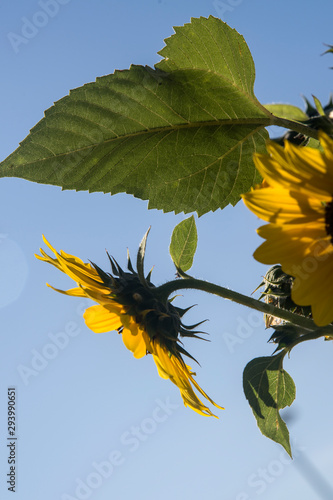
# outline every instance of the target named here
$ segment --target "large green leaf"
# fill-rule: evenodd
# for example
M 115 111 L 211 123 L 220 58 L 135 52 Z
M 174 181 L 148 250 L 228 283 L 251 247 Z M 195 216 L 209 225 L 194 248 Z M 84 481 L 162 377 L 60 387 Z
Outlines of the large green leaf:
M 164 59 L 154 66 L 168 72 L 178 69 L 196 68 L 210 71 L 220 76 L 236 89 L 243 92 L 248 98 L 254 100 L 258 104 L 253 91 L 255 76 L 255 67 L 250 51 L 243 36 L 216 17 L 211 16 L 207 18 L 192 18 L 191 23 L 174 28 L 175 34 L 164 41 L 166 45 L 159 53 Z
M 258 424 L 259 428 L 263 434 L 283 446 L 291 457 L 291 450 L 289 438 L 289 433 L 286 425 L 279 414 L 279 410 L 291 405 L 295 398 L 295 385 L 291 377 L 282 367 L 284 353 L 280 353 L 274 356 L 255 358 L 245 366 L 243 377 L 243 386 L 245 395 L 248 400 Z
M 200 214 L 237 202 L 241 193 L 246 191 L 260 180 L 252 161 L 253 152 L 264 150 L 267 135 L 263 127 L 271 123 L 271 114 L 262 107 L 253 94 L 254 67 L 251 55 L 243 38 L 219 19 L 211 17 L 196 19 L 182 28 L 176 28 L 176 34 L 166 41 L 166 46 L 161 52 L 164 58 L 155 69 L 138 66 L 106 76 L 73 91 L 45 112 L 45 116 L 33 129 L 17 150 L 0 164 L 0 176 L 15 176 L 38 182 L 58 185 L 65 189 L 97 191 L 114 193 L 125 192 L 149 201 L 149 207 L 178 212 L 196 211 Z
M 192 267 L 194 255 L 197 247 L 197 232 L 194 215 L 193 215 L 179 223 L 174 229 L 172 235 L 169 249 L 171 257 L 177 269 L 181 270 L 185 272 Z

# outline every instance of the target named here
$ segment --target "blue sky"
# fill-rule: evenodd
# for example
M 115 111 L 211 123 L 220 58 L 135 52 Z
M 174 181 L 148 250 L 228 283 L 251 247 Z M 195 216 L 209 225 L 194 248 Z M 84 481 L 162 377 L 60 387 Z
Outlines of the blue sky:
M 0 498 L 13 498 L 7 490 L 7 388 L 15 385 L 17 398 L 17 500 L 129 499 L 146 500 L 177 498 L 225 500 L 281 499 L 287 490 L 294 499 L 315 500 L 326 498 L 310 488 L 305 466 L 307 460 L 329 481 L 332 465 L 331 397 L 332 343 L 317 341 L 295 348 L 285 366 L 296 382 L 297 397 L 289 414 L 294 456 L 292 464 L 281 447 L 261 436 L 242 391 L 242 370 L 253 357 L 268 355 L 273 351 L 260 314 L 200 292 L 185 292 L 176 303 L 182 307 L 198 304 L 186 317 L 189 324 L 208 318 L 206 328 L 211 342 L 188 342 L 185 347 L 198 359 L 197 380 L 209 395 L 227 409 L 218 412 L 219 419 L 204 418 L 184 407 L 177 387 L 158 377 L 152 358 L 134 360 L 116 333 L 96 335 L 87 329 L 81 315 L 90 302 L 60 295 L 45 286 L 46 281 L 61 289 L 71 288 L 71 280 L 33 257 L 41 245 L 43 233 L 55 247 L 108 268 L 105 248 L 125 267 L 127 247 L 134 257 L 141 239 L 151 224 L 146 261 L 147 270 L 154 266 L 153 280 L 157 285 L 174 278 L 174 268 L 168 253 L 172 228 L 186 216 L 147 210 L 147 202 L 129 196 L 64 192 L 58 187 L 34 184 L 18 179 L 0 179 L 0 312 L 1 316 L 0 403 Z M 157 53 L 163 46 L 163 40 L 173 33 L 172 27 L 189 22 L 191 17 L 216 15 L 245 36 L 256 65 L 255 93 L 261 102 L 286 102 L 303 107 L 301 96 L 314 94 L 325 104 L 331 91 L 332 55 L 321 56 L 325 49 L 323 43 L 333 43 L 331 23 L 333 11 L 331 0 L 263 2 L 258 0 L 227 0 L 223 2 L 159 0 L 116 2 L 66 0 L 40 1 L 3 1 L 0 8 L 1 60 L 0 130 L 1 160 L 11 153 L 43 116 L 43 111 L 74 88 L 133 63 L 153 66 L 159 59 Z M 249 294 L 255 289 L 266 269 L 251 257 L 259 242 L 255 230 L 260 222 L 240 204 L 197 218 L 199 244 L 191 274 Z M 236 341 L 230 345 L 230 334 Z

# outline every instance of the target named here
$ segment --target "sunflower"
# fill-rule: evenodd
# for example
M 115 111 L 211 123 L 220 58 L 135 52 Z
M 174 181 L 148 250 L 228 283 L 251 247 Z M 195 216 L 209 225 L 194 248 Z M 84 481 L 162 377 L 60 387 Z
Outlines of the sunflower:
M 183 359 L 182 354 L 194 359 L 180 344 L 180 337 L 197 337 L 196 333 L 203 333 L 192 330 L 199 325 L 185 326 L 180 319 L 189 309 L 183 309 L 173 306 L 169 300 L 163 301 L 158 297 L 158 289 L 150 282 L 150 272 L 146 279 L 143 275 L 143 261 L 144 251 L 138 254 L 138 272 L 135 272 L 128 256 L 128 272 L 123 271 L 116 261 L 108 255 L 111 264 L 112 274 L 105 272 L 95 264 L 85 263 L 77 257 L 68 254 L 62 251 L 58 253 L 43 236 L 44 242 L 54 254 L 55 258 L 49 256 L 44 250 L 40 249 L 42 255 L 35 255 L 38 259 L 50 263 L 73 279 L 77 283 L 77 287 L 64 291 L 51 287 L 58 292 L 71 296 L 80 297 L 87 297 L 98 303 L 86 309 L 83 316 L 88 328 L 97 333 L 116 331 L 120 334 L 125 345 L 133 354 L 136 359 L 151 353 L 157 367 L 158 373 L 162 378 L 171 380 L 179 389 L 185 405 L 205 416 L 215 416 L 207 406 L 202 402 L 194 391 L 195 389 L 214 406 L 221 409 L 201 388 L 194 378 L 195 374 Z
M 320 327 L 333 322 L 333 141 L 321 131 L 319 137 L 323 151 L 306 147 L 298 147 L 288 142 L 282 147 L 270 141 L 266 144 L 269 155 L 259 154 L 254 155 L 255 165 L 265 180 L 262 185 L 243 195 L 244 204 L 259 217 L 270 223 L 258 228 L 258 234 L 266 240 L 254 253 L 255 259 L 264 264 L 273 264 L 280 263 L 284 272 L 295 278 L 292 288 L 292 300 L 298 305 L 311 307 L 314 322 Z

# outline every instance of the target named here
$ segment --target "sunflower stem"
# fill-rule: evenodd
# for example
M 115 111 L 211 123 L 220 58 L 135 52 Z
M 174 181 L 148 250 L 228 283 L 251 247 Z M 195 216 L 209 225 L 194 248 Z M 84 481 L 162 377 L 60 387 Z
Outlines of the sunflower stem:
M 312 138 L 318 140 L 318 130 L 310 128 L 309 126 L 295 121 L 282 118 L 273 115 L 272 125 L 280 126 L 281 127 L 295 131 L 304 135 Z
M 333 326 L 329 326 L 319 330 L 324 333 L 319 335 L 318 331 L 318 327 L 312 320 L 283 309 L 282 309 L 231 290 L 212 283 L 190 277 L 187 278 L 170 281 L 158 287 L 155 291 L 159 296 L 161 300 L 167 300 L 169 296 L 177 290 L 186 289 L 194 289 L 204 291 L 235 302 L 248 307 L 273 316 L 289 322 L 293 324 L 315 333 L 319 336 L 326 335 L 333 334 Z
M 330 336 L 332 335 L 332 327 L 333 326 L 330 325 L 320 328 L 316 327 L 315 330 L 305 334 L 298 338 L 291 344 L 287 346 L 283 349 L 285 355 L 291 351 L 295 346 L 303 342 L 311 340 L 315 340 L 321 337 Z

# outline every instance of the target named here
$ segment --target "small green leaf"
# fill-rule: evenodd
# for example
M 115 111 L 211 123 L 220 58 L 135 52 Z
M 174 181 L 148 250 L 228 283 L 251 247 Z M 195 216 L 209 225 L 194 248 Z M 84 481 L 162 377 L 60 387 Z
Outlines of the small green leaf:
M 295 398 L 295 385 L 291 377 L 282 367 L 284 353 L 280 353 L 274 356 L 255 358 L 245 366 L 243 377 L 243 386 L 245 395 L 248 400 L 262 434 L 282 445 L 291 457 L 291 450 L 289 438 L 289 433 L 286 425 L 279 414 L 279 410 L 291 405 Z
M 276 116 L 280 118 L 288 119 L 298 121 L 304 121 L 308 120 L 308 116 L 299 108 L 295 106 L 288 104 L 268 104 L 264 105 L 266 109 Z
M 194 216 L 192 216 L 179 223 L 174 229 L 172 235 L 169 249 L 171 257 L 177 269 L 180 269 L 185 272 L 190 269 L 193 263 L 194 254 L 195 254 L 197 246 L 197 231 Z

